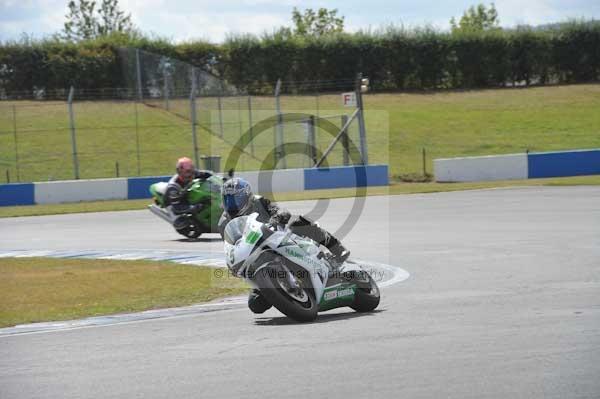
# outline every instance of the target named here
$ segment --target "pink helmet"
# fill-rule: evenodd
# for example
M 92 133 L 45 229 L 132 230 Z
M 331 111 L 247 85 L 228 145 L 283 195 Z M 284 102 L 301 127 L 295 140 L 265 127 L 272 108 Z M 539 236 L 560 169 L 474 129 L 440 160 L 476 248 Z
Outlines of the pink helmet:
M 183 157 L 178 159 L 176 166 L 177 173 L 181 179 L 185 182 L 192 181 L 194 174 L 194 170 L 195 170 L 193 161 L 187 157 Z

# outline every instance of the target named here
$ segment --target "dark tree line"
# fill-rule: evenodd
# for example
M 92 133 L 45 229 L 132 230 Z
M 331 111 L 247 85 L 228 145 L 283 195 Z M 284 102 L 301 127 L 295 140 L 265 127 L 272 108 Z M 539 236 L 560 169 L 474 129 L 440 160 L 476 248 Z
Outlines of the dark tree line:
M 600 80 L 600 22 L 572 22 L 543 29 L 523 28 L 508 30 L 493 29 L 484 31 L 440 32 L 429 30 L 404 30 L 396 29 L 375 33 L 334 33 L 325 35 L 291 36 L 276 32 L 271 35 L 234 37 L 219 45 L 202 42 L 194 42 L 176 45 L 165 41 L 145 38 L 140 35 L 117 33 L 90 40 L 68 41 L 53 39 L 36 42 L 27 40 L 0 44 L 0 90 L 5 93 L 38 89 L 63 90 L 72 85 L 82 88 L 122 87 L 125 83 L 118 47 L 134 47 L 176 58 L 218 73 L 231 83 L 252 92 L 269 92 L 277 78 L 298 83 L 285 86 L 291 90 L 304 88 L 302 82 L 322 80 L 332 81 L 353 78 L 358 71 L 370 77 L 373 90 L 415 90 L 495 87 L 518 85 L 591 82 Z

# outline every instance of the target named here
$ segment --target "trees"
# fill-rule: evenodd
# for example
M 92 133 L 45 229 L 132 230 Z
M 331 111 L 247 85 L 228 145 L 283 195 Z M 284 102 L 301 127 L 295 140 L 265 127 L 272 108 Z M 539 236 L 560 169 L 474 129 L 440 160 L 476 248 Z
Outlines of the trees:
M 316 12 L 312 9 L 305 9 L 302 14 L 297 8 L 294 8 L 292 12 L 292 20 L 294 24 L 294 34 L 300 36 L 321 36 L 329 34 L 342 32 L 344 27 L 344 16 L 338 17 L 337 14 L 338 9 L 329 10 L 325 8 L 321 8 Z
M 134 27 L 131 21 L 131 15 L 120 10 L 118 4 L 118 0 L 102 0 L 98 9 L 96 0 L 72 0 L 68 2 L 69 13 L 65 16 L 66 20 L 62 34 L 63 38 L 70 41 L 76 41 L 90 39 L 111 34 L 115 32 L 130 32 L 134 31 Z
M 69 13 L 65 16 L 67 21 L 64 23 L 63 35 L 65 39 L 75 41 L 83 39 L 89 39 L 95 36 L 95 21 L 94 10 L 96 5 L 95 1 L 79 0 L 79 4 L 72 0 L 68 2 Z
M 496 9 L 494 3 L 491 3 L 488 9 L 483 3 L 476 6 L 472 6 L 464 13 L 457 25 L 455 18 L 453 17 L 450 21 L 452 33 L 465 32 L 476 32 L 500 29 L 499 24 L 498 14 Z
M 102 36 L 104 35 L 108 35 L 114 32 L 128 32 L 133 29 L 133 25 L 131 21 L 131 15 L 120 10 L 118 4 L 118 0 L 103 0 L 99 12 L 99 22 L 97 26 L 98 30 L 98 35 Z

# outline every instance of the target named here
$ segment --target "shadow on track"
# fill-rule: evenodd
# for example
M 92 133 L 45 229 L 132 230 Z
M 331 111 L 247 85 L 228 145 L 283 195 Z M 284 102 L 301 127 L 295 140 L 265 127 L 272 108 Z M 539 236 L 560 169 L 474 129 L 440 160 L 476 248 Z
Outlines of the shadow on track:
M 385 311 L 385 309 L 377 309 L 373 311 L 364 313 L 351 311 L 340 313 L 326 314 L 328 313 L 320 314 L 314 322 L 298 322 L 285 316 L 277 317 L 262 317 L 254 320 L 255 325 L 266 326 L 296 325 L 299 324 L 316 324 L 333 322 L 342 320 L 346 320 L 361 317 L 370 317 Z
M 222 238 L 218 237 L 200 237 L 195 239 L 187 238 L 182 238 L 173 240 L 173 241 L 185 243 L 189 243 L 208 242 L 215 242 L 222 241 Z

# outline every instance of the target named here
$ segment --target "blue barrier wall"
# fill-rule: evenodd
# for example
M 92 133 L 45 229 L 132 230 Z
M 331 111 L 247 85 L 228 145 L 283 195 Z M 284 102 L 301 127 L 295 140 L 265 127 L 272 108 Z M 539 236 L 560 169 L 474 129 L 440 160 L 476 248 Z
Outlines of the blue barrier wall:
M 600 150 L 586 150 L 562 152 L 532 153 L 528 153 L 528 178 L 535 178 L 560 177 L 600 174 Z
M 372 165 L 370 166 L 362 166 L 340 167 L 304 169 L 304 186 L 306 190 L 341 188 L 388 185 L 388 165 Z
M 128 199 L 142 199 L 151 197 L 149 190 L 150 185 L 159 182 L 168 182 L 171 176 L 156 176 L 154 177 L 146 177 L 128 178 L 127 187 L 128 195 Z
M 26 183 L 24 184 L 6 184 L 0 185 L 0 206 L 28 205 L 32 205 L 35 203 L 34 198 L 34 183 Z
M 48 203 L 59 202 L 75 202 L 99 199 L 146 199 L 151 197 L 149 186 L 157 182 L 167 182 L 171 176 L 154 176 L 114 179 L 107 179 L 17 184 L 8 184 L 0 185 L 0 206 L 23 205 L 34 205 L 36 201 Z M 270 175 L 273 192 L 299 191 L 306 190 L 344 188 L 388 185 L 388 165 L 370 165 L 324 168 L 279 170 Z M 256 192 L 260 192 L 258 172 L 241 172 L 240 176 L 248 178 L 255 187 Z
M 493 156 L 468 157 L 434 160 L 435 173 L 436 181 L 486 181 L 502 179 L 524 179 L 595 175 L 600 174 L 600 149 L 581 150 L 513 154 Z

